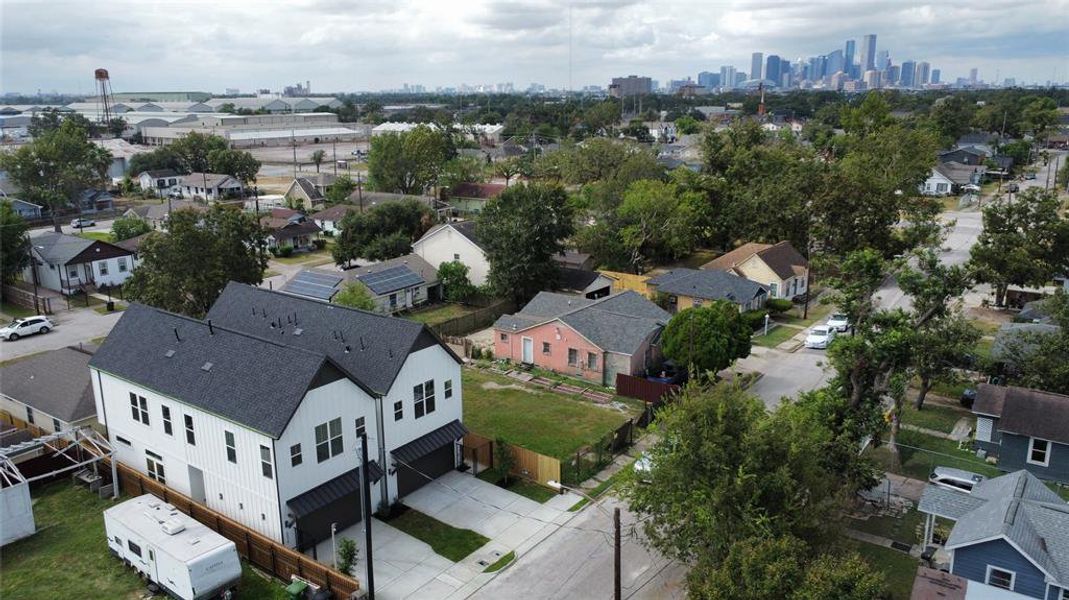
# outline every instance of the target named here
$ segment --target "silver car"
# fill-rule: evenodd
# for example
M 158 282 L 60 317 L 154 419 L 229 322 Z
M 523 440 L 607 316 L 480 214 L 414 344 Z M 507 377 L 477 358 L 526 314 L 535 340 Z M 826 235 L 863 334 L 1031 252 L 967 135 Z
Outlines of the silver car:
M 56 326 L 45 316 L 34 316 L 20 319 L 17 319 L 0 329 L 0 339 L 8 341 L 15 341 L 22 337 L 39 333 L 47 333 Z
M 984 476 L 965 470 L 942 466 L 937 466 L 929 476 L 929 482 L 934 485 L 949 489 L 971 493 L 974 487 L 985 479 Z
M 836 333 L 835 329 L 827 326 L 816 326 L 811 329 L 805 340 L 804 345 L 806 348 L 821 349 L 826 349 L 830 343 L 834 340 Z

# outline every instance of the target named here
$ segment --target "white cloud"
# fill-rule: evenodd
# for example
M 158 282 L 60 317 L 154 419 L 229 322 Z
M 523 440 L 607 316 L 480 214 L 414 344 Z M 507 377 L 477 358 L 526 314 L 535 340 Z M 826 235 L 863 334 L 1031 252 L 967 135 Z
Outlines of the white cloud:
M 615 74 L 644 73 L 661 80 L 684 77 L 728 63 L 748 71 L 750 52 L 759 51 L 792 59 L 829 52 L 867 33 L 878 33 L 880 48 L 889 50 L 893 61 L 927 60 L 947 78 L 963 75 L 974 65 L 993 79 L 995 72 L 1023 80 L 1069 79 L 1065 39 L 1069 39 L 1069 0 L 993 1 L 954 4 L 927 1 L 769 0 L 704 1 L 700 0 L 291 0 L 272 2 L 245 0 L 146 1 L 142 0 L 5 0 L 0 7 L 0 91 L 89 91 L 92 68 L 108 67 L 116 90 L 258 88 L 276 89 L 289 82 L 311 80 L 316 91 L 395 88 L 405 82 L 444 86 L 508 81 L 566 86 L 568 79 L 570 37 L 574 84 L 605 83 Z

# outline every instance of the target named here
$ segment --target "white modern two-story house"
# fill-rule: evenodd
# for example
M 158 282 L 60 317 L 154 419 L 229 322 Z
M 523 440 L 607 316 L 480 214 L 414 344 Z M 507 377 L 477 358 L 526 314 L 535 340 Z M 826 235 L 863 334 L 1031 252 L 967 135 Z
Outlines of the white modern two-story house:
M 463 437 L 460 360 L 425 327 L 416 323 L 238 284 L 231 282 L 203 322 L 137 304 L 130 306 L 89 365 L 98 409 L 120 461 L 218 511 L 294 548 L 304 549 L 329 536 L 332 522 L 341 529 L 361 520 L 359 435 L 368 435 L 373 510 L 392 503 L 459 465 L 458 441 Z

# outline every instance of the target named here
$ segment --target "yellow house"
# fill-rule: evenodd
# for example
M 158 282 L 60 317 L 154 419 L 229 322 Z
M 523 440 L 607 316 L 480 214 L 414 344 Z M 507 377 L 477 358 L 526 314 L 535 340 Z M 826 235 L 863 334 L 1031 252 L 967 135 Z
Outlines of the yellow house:
M 702 270 L 710 270 L 730 272 L 767 287 L 770 298 L 793 298 L 806 292 L 809 270 L 808 262 L 788 241 L 782 241 L 776 244 L 748 243 L 709 262 L 702 266 Z
M 687 308 L 700 306 L 718 300 L 726 300 L 738 306 L 740 312 L 762 308 L 768 297 L 768 290 L 762 285 L 729 272 L 680 268 L 650 277 L 646 282 L 651 294 L 662 293 L 668 296 L 668 310 L 673 313 Z

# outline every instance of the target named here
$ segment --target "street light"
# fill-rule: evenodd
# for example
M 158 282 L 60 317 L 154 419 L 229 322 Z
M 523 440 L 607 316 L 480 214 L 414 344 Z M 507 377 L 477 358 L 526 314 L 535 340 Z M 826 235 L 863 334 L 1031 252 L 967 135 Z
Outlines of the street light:
M 621 600 L 621 555 L 620 510 L 618 506 L 614 508 L 612 516 L 614 527 L 614 600 Z M 545 485 L 560 492 L 569 491 L 576 493 L 589 500 L 595 507 L 608 516 L 609 514 L 605 509 L 598 504 L 596 500 L 585 492 L 577 488 L 568 487 L 554 480 L 548 480 Z
M 337 571 L 337 556 L 336 539 L 335 539 L 337 527 L 337 523 L 331 523 L 331 532 L 332 552 L 333 568 Z

